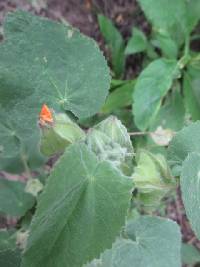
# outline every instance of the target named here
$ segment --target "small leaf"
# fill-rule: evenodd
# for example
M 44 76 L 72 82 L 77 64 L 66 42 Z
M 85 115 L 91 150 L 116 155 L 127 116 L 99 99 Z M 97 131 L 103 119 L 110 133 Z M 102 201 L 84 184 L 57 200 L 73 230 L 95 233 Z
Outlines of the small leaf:
M 95 155 L 83 144 L 72 144 L 66 151 L 57 163 L 49 178 L 45 189 L 41 195 L 35 216 L 31 225 L 28 243 L 23 259 L 22 267 L 74 267 L 81 266 L 94 258 L 99 257 L 100 253 L 109 248 L 125 222 L 125 218 L 131 195 L 132 181 L 123 175 L 107 161 L 99 162 Z
M 111 51 L 112 57 L 112 63 L 114 71 L 117 77 L 122 75 L 120 74 L 122 74 L 124 70 L 125 60 L 124 51 L 125 47 L 123 38 L 121 34 L 118 30 L 113 24 L 111 20 L 106 17 L 102 15 L 99 15 L 98 18 L 99 27 L 102 34 L 108 44 L 109 47 Z
M 190 222 L 191 226 L 198 238 L 199 240 L 200 238 L 200 204 L 199 206 L 200 200 L 200 153 L 193 152 L 195 153 L 190 153 L 183 163 L 183 164 L 180 181 L 183 201 L 187 216 Z
M 13 216 L 22 216 L 34 205 L 35 201 L 34 197 L 33 197 L 29 194 L 25 192 L 25 185 L 27 184 L 17 181 L 13 181 L 7 180 L 3 178 L 0 178 L 0 212 Z
M 154 38 L 152 41 L 153 45 L 158 48 L 162 51 L 162 55 L 167 58 L 172 59 L 176 59 L 178 55 L 178 48 L 177 43 L 173 40 L 169 34 L 161 31 L 162 32 L 155 32 L 154 34 Z
M 132 101 L 132 94 L 134 89 L 135 81 L 134 79 L 133 81 L 129 81 L 121 86 L 117 87 L 117 89 L 116 89 L 110 93 L 101 111 L 104 113 L 110 113 L 120 108 L 125 107 L 131 105 Z
M 182 253 L 182 261 L 184 264 L 193 265 L 199 263 L 200 263 L 200 251 L 192 245 L 188 244 L 182 244 L 181 255 Z
M 140 30 L 136 28 L 133 28 L 132 32 L 132 36 L 129 40 L 125 50 L 125 54 L 127 55 L 129 54 L 133 54 L 145 51 L 147 47 L 147 40 L 145 34 Z
M 145 68 L 142 72 L 137 80 L 133 94 L 133 113 L 135 118 L 135 122 L 137 126 L 140 130 L 146 130 L 150 126 L 152 122 L 155 118 L 160 108 L 162 99 L 165 96 L 172 85 L 173 79 L 177 77 L 177 61 L 168 61 L 164 59 L 159 59 L 154 61 Z
M 200 118 L 200 80 L 199 76 L 200 72 L 199 67 L 200 66 L 196 67 L 189 66 L 187 72 L 184 73 L 184 88 L 183 86 L 184 92 L 184 99 L 186 107 L 188 111 L 191 115 L 193 120 L 199 120 Z

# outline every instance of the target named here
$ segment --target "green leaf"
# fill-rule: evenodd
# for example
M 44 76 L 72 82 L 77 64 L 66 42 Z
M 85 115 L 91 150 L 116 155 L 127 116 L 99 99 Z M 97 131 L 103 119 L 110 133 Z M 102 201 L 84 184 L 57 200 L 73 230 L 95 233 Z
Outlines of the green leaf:
M 2 170 L 13 173 L 19 173 L 24 171 L 25 163 L 31 169 L 36 169 L 40 167 L 44 164 L 45 158 L 41 154 L 39 150 L 39 146 L 38 141 L 40 137 L 38 130 L 36 125 L 32 124 L 32 130 L 31 125 L 32 121 L 29 116 L 26 122 L 21 121 L 20 117 L 16 117 L 22 115 L 22 119 L 24 118 L 25 114 L 18 114 L 16 110 L 15 116 L 8 112 L 6 113 L 0 108 L 1 112 L 0 115 L 0 170 Z M 26 108 L 25 106 L 24 112 L 27 112 Z M 22 128 L 24 125 L 24 133 Z M 23 112 L 23 108 L 20 112 L 24 113 Z M 15 122 L 13 121 L 15 117 Z M 27 113 L 26 116 L 29 114 Z
M 157 217 L 143 216 L 139 218 L 128 223 L 126 228 L 126 232 L 128 236 L 131 240 L 133 245 L 133 249 L 132 253 L 136 252 L 136 262 L 133 260 L 135 264 L 139 258 L 138 266 L 136 263 L 134 266 L 149 267 L 177 267 L 181 266 L 180 259 L 180 255 L 181 235 L 179 227 L 176 223 L 167 219 Z M 128 247 L 131 248 L 129 245 L 128 243 Z
M 195 27 L 200 19 L 200 0 L 191 0 L 189 1 L 185 0 L 186 4 L 186 8 L 187 12 L 186 11 L 187 26 L 189 30 L 189 32 L 193 32 L 192 31 Z
M 188 68 L 187 72 L 184 73 L 184 99 L 186 107 L 190 114 L 191 114 L 192 118 L 194 121 L 200 119 L 200 75 L 200 71 L 199 66 L 195 67 L 196 66 L 192 67 L 192 66 Z
M 97 267 L 180 267 L 181 265 L 180 249 L 181 243 L 181 236 L 180 231 L 178 225 L 174 222 L 168 219 L 159 218 L 159 217 L 142 216 L 135 220 L 131 220 L 127 225 L 125 231 L 126 239 L 120 238 L 115 242 L 111 250 L 106 251 L 101 258 L 102 263 Z M 90 267 L 90 265 L 86 266 Z
M 125 53 L 126 55 L 133 54 L 145 51 L 147 48 L 147 39 L 144 33 L 140 30 L 134 27 L 132 31 L 132 36 L 129 40 L 125 50 Z
M 16 240 L 15 235 L 11 232 L 13 231 L 0 230 L 0 266 L 3 267 L 18 267 L 20 266 L 21 258 L 20 251 L 17 249 L 16 244 Z
M 94 41 L 84 36 L 70 26 L 66 26 L 46 19 L 37 17 L 21 11 L 18 11 L 7 16 L 4 27 L 5 36 L 5 40 L 0 47 L 0 55 L 1 59 L 0 66 L 0 128 L 1 168 L 8 165 L 14 160 L 20 161 L 22 155 L 29 160 L 31 153 L 26 153 L 29 149 L 30 144 L 34 149 L 38 149 L 39 133 L 38 122 L 38 116 L 43 104 L 47 103 L 49 107 L 57 111 L 66 110 L 70 111 L 75 115 L 82 118 L 90 116 L 99 111 L 105 100 L 109 87 L 110 80 L 109 71 L 105 59 Z
M 110 113 L 120 108 L 125 107 L 131 105 L 132 101 L 132 96 L 134 88 L 135 82 L 135 80 L 131 80 L 133 81 L 129 81 L 116 89 L 110 93 L 101 111 L 104 113 Z
M 192 245 L 188 244 L 182 244 L 182 250 L 181 248 L 182 257 L 182 261 L 184 264 L 193 265 L 200 262 L 200 251 Z
M 135 88 L 133 94 L 133 112 L 135 119 L 136 126 L 141 130 L 146 130 L 150 126 L 152 122 L 155 118 L 160 108 L 162 99 L 167 93 L 170 88 L 171 88 L 173 80 L 177 75 L 177 61 L 170 61 L 163 59 L 159 59 L 154 61 L 145 68 L 140 75 L 136 83 Z
M 188 126 L 183 128 L 182 130 L 178 132 L 172 140 L 168 149 L 168 161 L 172 168 L 174 173 L 177 175 L 179 175 L 181 171 L 183 161 L 185 160 L 188 155 L 192 152 L 200 152 L 200 122 L 195 122 L 197 123 L 192 123 Z
M 111 87 L 112 89 L 123 85 L 127 83 L 127 80 L 113 79 L 111 81 Z
M 33 197 L 29 194 L 25 192 L 25 185 L 27 184 L 17 181 L 13 181 L 7 180 L 3 178 L 0 178 L 0 212 L 13 216 L 22 216 L 33 206 L 35 201 Z
M 166 99 L 165 103 L 164 104 L 160 109 L 155 119 L 152 123 L 150 128 L 152 131 L 157 129 L 160 125 L 164 129 L 170 129 L 176 131 L 178 131 L 182 129 L 184 124 L 185 112 L 184 104 L 183 102 L 183 98 L 180 93 L 179 90 L 175 89 Z
M 98 15 L 98 21 L 100 29 L 100 30 L 108 45 L 111 51 L 112 57 L 112 63 L 114 71 L 117 77 L 122 75 L 120 74 L 122 74 L 124 70 L 125 60 L 124 52 L 125 46 L 123 38 L 121 34 L 118 30 L 113 24 L 111 20 L 106 17 L 102 15 Z
M 171 0 L 165 1 L 167 0 L 156 0 L 158 1 L 150 0 L 137 0 L 139 3 L 148 20 L 153 24 L 153 27 L 161 32 L 169 33 L 179 44 L 183 42 L 184 38 L 186 38 L 192 31 L 200 18 L 200 12 L 199 14 L 200 6 L 200 0 L 177 0 L 175 1 Z
M 15 250 L 8 250 L 0 251 L 0 266 L 5 267 L 20 267 L 21 261 L 21 255 L 19 250 L 17 249 Z
M 200 200 L 200 153 L 194 152 L 195 153 L 190 153 L 183 163 L 180 182 L 181 184 L 182 197 L 187 216 L 190 222 L 191 226 L 198 238 L 199 240 L 200 238 L 200 204 L 199 206 Z
M 186 11 L 185 0 L 167 0 L 169 1 L 163 0 L 137 0 L 146 16 L 156 29 L 167 31 L 172 31 L 174 28 L 174 26 L 178 26 L 183 29 L 179 29 L 179 31 L 184 29 L 185 25 L 185 19 Z
M 113 116 L 111 116 L 106 119 L 102 121 L 91 129 L 90 130 L 86 138 L 86 142 L 88 146 L 96 155 L 100 161 L 105 160 L 110 162 L 113 166 L 117 168 L 121 171 L 126 175 L 132 175 L 133 163 L 132 164 L 133 156 L 133 147 L 127 130 L 120 120 Z
M 153 40 L 152 41 L 153 45 L 158 48 L 162 51 L 162 55 L 167 58 L 172 59 L 176 59 L 178 55 L 178 47 L 175 41 L 171 38 L 169 34 L 161 31 L 162 32 L 155 32 L 154 35 L 155 35 Z
M 56 165 L 49 178 L 45 189 L 40 198 L 36 213 L 31 226 L 28 244 L 23 259 L 22 267 L 74 267 L 81 266 L 96 257 L 107 248 L 109 248 L 125 222 L 125 218 L 131 195 L 132 181 L 118 172 L 110 163 L 105 161 L 99 162 L 95 155 L 82 143 L 69 146 L 69 147 Z
M 16 241 L 12 234 L 13 233 L 6 230 L 2 229 L 1 231 L 0 229 L 0 252 L 1 252 L 5 250 L 14 250 L 16 247 Z

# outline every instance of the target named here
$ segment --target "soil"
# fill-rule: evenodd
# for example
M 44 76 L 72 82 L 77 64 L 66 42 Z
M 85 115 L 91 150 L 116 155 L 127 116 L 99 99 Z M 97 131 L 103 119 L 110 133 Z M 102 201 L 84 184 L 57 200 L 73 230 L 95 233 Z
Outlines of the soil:
M 148 23 L 145 19 L 142 12 L 138 6 L 136 0 L 0 0 L 0 32 L 2 32 L 2 24 L 6 13 L 17 9 L 21 9 L 33 12 L 33 13 L 60 21 L 67 21 L 75 27 L 79 28 L 81 32 L 95 39 L 99 44 L 101 48 L 105 53 L 106 56 L 108 56 L 107 50 L 104 42 L 99 30 L 97 20 L 97 14 L 102 13 L 113 20 L 115 24 L 121 32 L 126 41 L 130 35 L 132 27 L 136 26 L 144 31 L 148 34 L 150 31 L 150 27 Z M 196 238 L 191 229 L 185 214 L 179 188 L 177 191 L 177 199 L 168 201 L 166 209 L 166 216 L 178 222 L 181 227 L 183 237 L 183 241 L 194 245 L 200 250 L 200 243 Z M 131 56 L 126 63 L 126 78 L 132 78 L 137 76 L 139 63 L 141 59 L 140 56 Z M 9 218 L 0 218 L 0 227 L 10 227 L 16 223 L 16 220 Z M 7 177 L 9 175 L 3 174 L 8 178 L 13 178 L 11 177 Z M 13 177 L 20 180 L 20 177 Z

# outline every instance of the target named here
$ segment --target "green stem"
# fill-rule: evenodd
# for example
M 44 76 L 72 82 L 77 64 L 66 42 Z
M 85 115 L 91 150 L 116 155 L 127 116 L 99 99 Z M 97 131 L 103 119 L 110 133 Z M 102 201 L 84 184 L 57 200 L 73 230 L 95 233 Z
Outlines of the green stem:
M 29 180 L 32 179 L 32 175 L 28 165 L 27 162 L 26 157 L 23 155 L 21 155 L 22 163 L 23 163 L 26 175 Z
M 132 136 L 142 136 L 150 134 L 150 132 L 130 132 L 129 135 Z
M 190 36 L 186 36 L 185 41 L 184 56 L 184 57 L 188 57 L 189 56 L 190 46 Z
M 178 62 L 178 65 L 180 70 L 184 69 L 187 64 L 189 63 L 191 58 L 190 53 L 190 37 L 189 35 L 185 38 L 185 42 L 184 53 L 183 55 Z

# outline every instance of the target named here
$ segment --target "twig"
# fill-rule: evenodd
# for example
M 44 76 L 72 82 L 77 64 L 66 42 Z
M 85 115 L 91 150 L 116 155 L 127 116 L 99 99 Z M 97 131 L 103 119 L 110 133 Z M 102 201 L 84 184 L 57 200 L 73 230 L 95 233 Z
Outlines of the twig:
M 151 132 L 130 132 L 129 135 L 132 136 L 141 136 L 151 134 Z
M 197 239 L 194 235 L 187 243 L 190 244 L 194 244 Z

